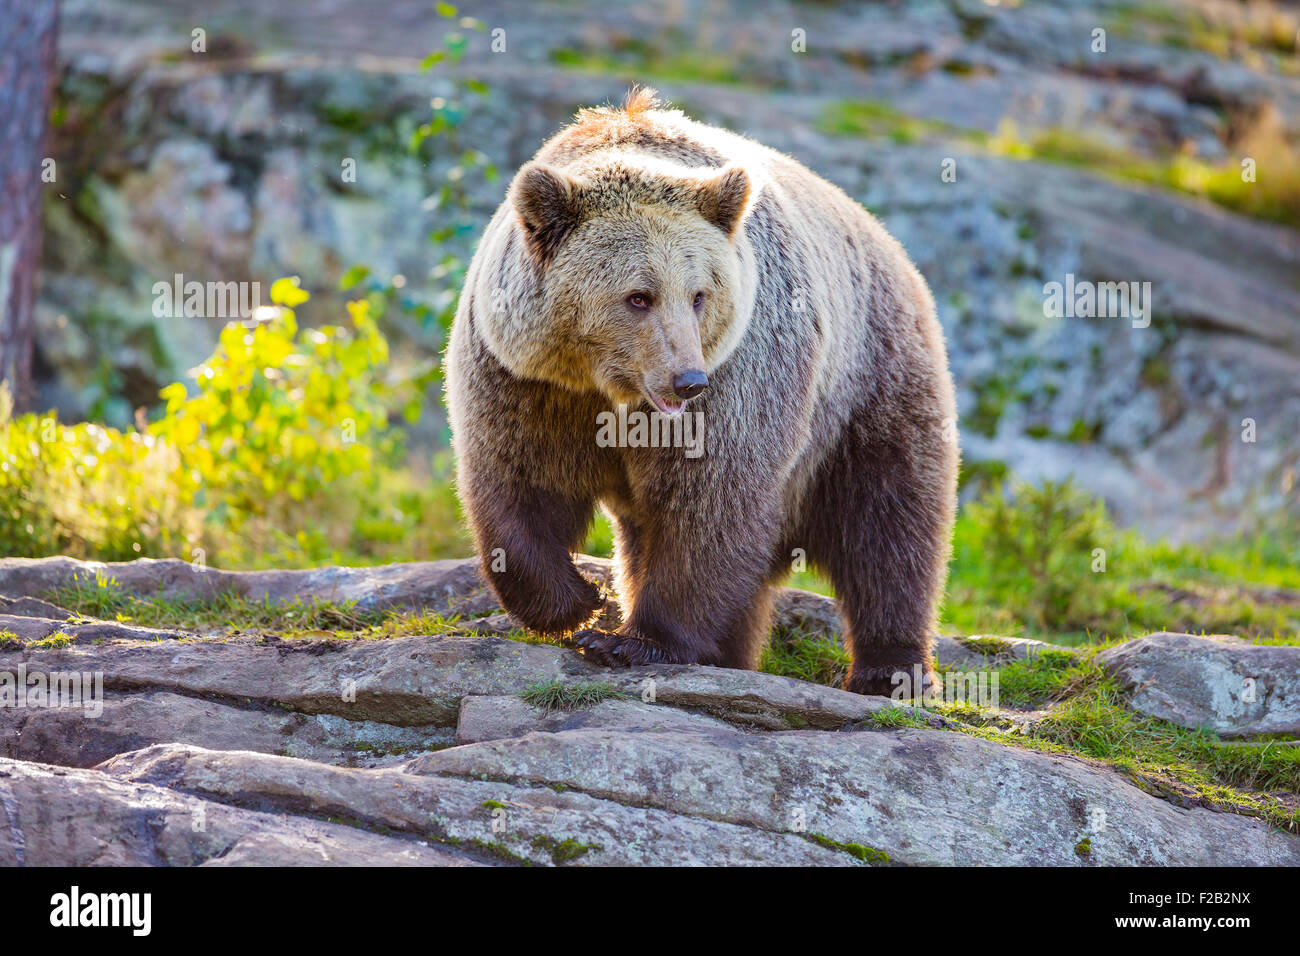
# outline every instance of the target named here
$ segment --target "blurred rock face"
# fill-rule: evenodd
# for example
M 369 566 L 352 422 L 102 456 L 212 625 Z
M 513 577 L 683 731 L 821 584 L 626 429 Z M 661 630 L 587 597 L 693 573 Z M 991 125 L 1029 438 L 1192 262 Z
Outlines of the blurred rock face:
M 1227 54 L 1214 54 L 1212 38 L 1180 43 L 1177 26 L 1146 21 L 1143 5 L 1020 9 L 972 3 L 807 7 L 772 3 L 593 7 L 585 17 L 559 16 L 546 4 L 483 3 L 470 10 L 489 30 L 472 37 L 461 70 L 486 80 L 492 92 L 465 120 L 460 138 L 505 170 L 518 166 L 577 106 L 620 98 L 629 76 L 653 80 L 692 115 L 745 132 L 793 155 L 865 203 L 904 244 L 935 290 L 959 387 L 964 458 L 978 472 L 1006 468 L 1029 480 L 1073 474 L 1127 522 L 1181 539 L 1231 529 L 1248 513 L 1300 506 L 1295 483 L 1300 447 L 1300 234 L 1170 191 L 1128 184 L 1073 167 L 1021 161 L 986 145 L 1008 119 L 1025 135 L 1061 127 L 1143 158 L 1189 152 L 1209 162 L 1234 161 L 1234 123 L 1268 108 L 1294 143 L 1300 102 L 1296 52 L 1268 51 L 1257 33 L 1225 27 Z M 98 408 L 120 421 L 208 352 L 223 320 L 154 318 L 149 289 L 159 280 L 246 281 L 296 273 L 317 295 L 318 316 L 342 314 L 327 293 L 354 262 L 407 276 L 412 296 L 434 294 L 423 278 L 448 250 L 464 256 L 470 236 L 434 248 L 427 239 L 439 215 L 429 202 L 454 158 L 413 159 L 404 138 L 451 85 L 445 74 L 419 72 L 418 61 L 446 31 L 422 3 L 301 3 L 279 11 L 236 0 L 220 3 L 68 0 L 63 33 L 65 123 L 59 130 L 60 186 L 49 205 L 39 336 L 40 404 L 83 416 L 106 386 L 114 398 Z M 1047 285 L 1150 282 L 1146 316 L 1055 314 L 1045 307 Z M 845 101 L 880 104 L 881 135 L 835 136 L 826 112 Z M 501 198 L 501 181 L 472 184 L 474 209 L 484 220 Z M 798 28 L 806 34 L 806 53 L 793 54 L 785 37 Z M 207 53 L 190 51 L 191 29 L 207 30 Z M 413 333 L 415 348 L 438 349 L 437 335 Z M 505 52 L 490 53 L 490 32 L 505 29 Z M 1092 52 L 1097 27 L 1107 29 L 1108 51 Z M 606 66 L 604 73 L 566 69 L 574 60 Z M 1260 177 L 1287 175 L 1261 158 Z

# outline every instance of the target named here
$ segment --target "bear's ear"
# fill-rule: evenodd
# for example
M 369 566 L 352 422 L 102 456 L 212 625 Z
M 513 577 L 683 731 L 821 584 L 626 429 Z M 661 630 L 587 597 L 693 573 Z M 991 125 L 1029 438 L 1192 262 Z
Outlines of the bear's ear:
M 750 179 L 745 170 L 739 167 L 732 166 L 725 168 L 717 175 L 701 184 L 696 196 L 696 202 L 703 217 L 723 231 L 729 238 L 733 237 L 744 216 L 751 188 Z
M 511 200 L 523 226 L 529 251 L 542 264 L 550 260 L 578 221 L 575 183 L 562 172 L 541 164 L 525 165 L 517 175 L 511 187 Z

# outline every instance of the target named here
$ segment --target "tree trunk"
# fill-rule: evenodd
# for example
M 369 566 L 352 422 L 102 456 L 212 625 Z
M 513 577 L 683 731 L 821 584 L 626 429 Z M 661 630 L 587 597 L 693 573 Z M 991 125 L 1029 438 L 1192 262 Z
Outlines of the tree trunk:
M 0 0 L 0 380 L 8 383 L 18 409 L 26 409 L 33 399 L 31 375 L 33 344 L 32 314 L 40 255 L 43 189 L 49 175 L 43 165 L 51 97 L 56 73 L 57 0 Z

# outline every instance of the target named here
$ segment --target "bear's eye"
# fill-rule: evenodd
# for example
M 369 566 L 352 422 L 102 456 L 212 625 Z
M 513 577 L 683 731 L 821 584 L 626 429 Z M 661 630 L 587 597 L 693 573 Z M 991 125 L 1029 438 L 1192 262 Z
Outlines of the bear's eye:
M 700 291 L 695 294 L 693 302 L 693 306 L 698 309 L 703 304 L 704 298 L 704 293 Z
M 629 305 L 637 309 L 645 309 L 649 308 L 651 303 L 650 297 L 647 293 L 636 292 L 628 296 L 626 300 Z

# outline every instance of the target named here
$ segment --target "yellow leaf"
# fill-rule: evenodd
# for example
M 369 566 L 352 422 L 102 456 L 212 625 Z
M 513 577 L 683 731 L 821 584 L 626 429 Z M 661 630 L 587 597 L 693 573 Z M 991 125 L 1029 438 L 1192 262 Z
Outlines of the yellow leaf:
M 198 420 L 190 415 L 184 415 L 177 422 L 174 439 L 178 446 L 185 447 L 197 441 L 200 435 L 200 426 Z
M 309 293 L 300 287 L 298 276 L 279 278 L 271 285 L 270 296 L 273 303 L 293 308 L 309 300 Z

